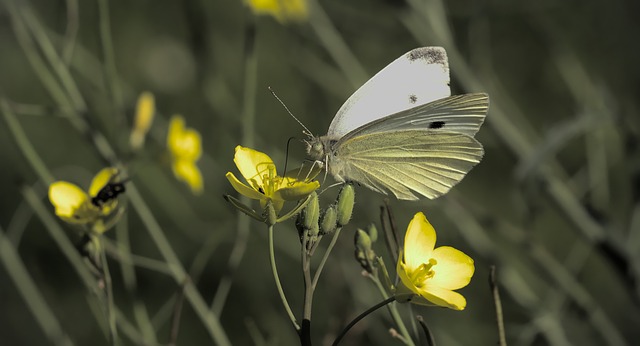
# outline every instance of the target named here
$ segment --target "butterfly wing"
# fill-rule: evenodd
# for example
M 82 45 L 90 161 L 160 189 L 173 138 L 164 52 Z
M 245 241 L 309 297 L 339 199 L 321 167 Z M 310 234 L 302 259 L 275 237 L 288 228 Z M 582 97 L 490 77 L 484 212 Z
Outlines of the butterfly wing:
M 388 116 L 364 125 L 360 128 L 350 133 L 345 137 L 357 136 L 377 132 L 388 132 L 401 130 L 422 129 L 430 129 L 436 131 L 441 131 L 461 133 L 471 136 L 475 135 L 483 123 L 488 111 L 489 103 L 488 95 L 484 93 L 474 93 L 447 97 Z
M 419 198 L 416 194 L 432 199 L 445 194 L 467 174 L 481 159 L 483 155 L 482 145 L 472 137 L 462 133 L 427 130 L 402 130 L 391 132 L 378 132 L 355 136 L 338 143 L 334 151 L 334 156 L 328 166 L 331 173 L 339 180 L 355 181 L 375 191 L 386 194 L 391 191 L 398 199 L 415 200 Z
M 339 110 L 330 125 L 327 136 L 334 138 L 339 138 L 356 129 L 375 120 L 439 99 L 450 96 L 448 62 L 445 50 L 440 47 L 425 47 L 415 49 L 405 54 L 394 61 L 375 75 L 354 93 L 343 105 Z

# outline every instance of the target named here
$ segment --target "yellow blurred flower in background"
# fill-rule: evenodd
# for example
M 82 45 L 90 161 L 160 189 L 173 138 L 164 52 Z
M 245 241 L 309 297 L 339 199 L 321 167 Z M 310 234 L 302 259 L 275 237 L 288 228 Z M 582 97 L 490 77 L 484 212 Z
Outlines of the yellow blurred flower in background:
M 234 189 L 239 193 L 251 199 L 259 200 L 262 208 L 264 209 L 270 200 L 277 214 L 282 208 L 285 201 L 297 201 L 306 197 L 321 186 L 318 181 L 310 181 L 312 182 L 301 181 L 289 176 L 282 177 L 277 175 L 276 166 L 270 157 L 264 153 L 246 147 L 238 146 L 235 149 L 234 161 L 240 172 L 249 185 L 242 183 L 232 172 L 228 172 L 226 176 Z
M 113 182 L 120 172 L 115 168 L 109 167 L 101 170 L 93 179 L 87 193 L 75 184 L 64 181 L 56 181 L 50 185 L 48 194 L 50 201 L 55 208 L 56 215 L 66 222 L 82 225 L 91 225 L 110 215 L 118 207 L 117 195 L 125 191 L 121 183 Z M 94 228 L 99 231 L 105 231 L 107 228 Z
M 435 248 L 436 238 L 436 232 L 422 212 L 416 214 L 408 226 L 404 243 L 404 249 L 398 260 L 397 271 L 401 281 L 396 291 L 396 297 L 405 297 L 413 303 L 424 305 L 435 305 L 450 308 L 456 310 L 463 310 L 466 306 L 466 299 L 460 294 L 453 291 L 464 287 L 468 285 L 474 273 L 474 261 L 469 256 L 454 248 L 446 246 Z
M 201 136 L 196 130 L 185 127 L 185 121 L 183 117 L 179 115 L 174 115 L 170 121 L 167 139 L 167 146 L 172 158 L 172 170 L 177 179 L 188 184 L 194 194 L 200 194 L 203 190 L 203 179 L 200 171 L 196 164 L 202 153 L 202 149 Z
M 150 128 L 154 118 L 155 112 L 155 100 L 153 94 L 149 92 L 142 92 L 138 99 L 135 112 L 133 128 L 130 137 L 130 145 L 133 150 L 138 150 L 144 146 L 145 138 Z
M 308 16 L 308 8 L 306 0 L 246 0 L 246 3 L 253 12 L 257 15 L 267 14 L 273 17 L 281 23 L 292 22 L 298 22 L 305 21 Z

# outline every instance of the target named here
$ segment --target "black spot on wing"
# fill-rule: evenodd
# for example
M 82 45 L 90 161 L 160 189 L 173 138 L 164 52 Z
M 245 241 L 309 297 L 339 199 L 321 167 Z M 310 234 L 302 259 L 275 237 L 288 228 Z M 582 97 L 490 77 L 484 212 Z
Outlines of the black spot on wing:
M 436 121 L 429 123 L 429 126 L 427 126 L 431 129 L 439 129 L 443 127 L 444 127 L 445 123 L 444 121 Z

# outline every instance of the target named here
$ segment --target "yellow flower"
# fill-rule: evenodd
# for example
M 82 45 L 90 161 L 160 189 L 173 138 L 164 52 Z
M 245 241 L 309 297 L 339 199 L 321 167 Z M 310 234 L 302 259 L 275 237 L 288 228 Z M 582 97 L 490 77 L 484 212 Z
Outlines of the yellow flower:
M 416 213 L 409 225 L 405 236 L 404 249 L 398 260 L 397 271 L 401 281 L 396 292 L 396 298 L 405 297 L 412 302 L 417 304 L 442 306 L 457 310 L 463 310 L 466 306 L 466 300 L 461 294 L 452 291 L 467 286 L 474 272 L 474 261 L 464 253 L 454 248 L 446 246 L 435 248 L 436 232 L 423 213 Z
M 167 139 L 167 146 L 172 156 L 172 166 L 173 172 L 177 179 L 187 183 L 190 187 L 193 193 L 198 194 L 203 191 L 203 179 L 200 171 L 196 164 L 202 153 L 201 135 L 195 130 L 185 127 L 185 122 L 184 118 L 178 115 L 174 115 L 170 121 Z
M 281 23 L 285 23 L 291 21 L 303 21 L 307 19 L 308 15 L 308 9 L 306 0 L 246 0 L 247 4 L 253 12 L 257 15 L 263 14 L 270 15 Z
M 149 130 L 155 114 L 155 102 L 153 94 L 149 92 L 143 92 L 139 97 L 137 103 L 133 129 L 130 136 L 130 145 L 132 149 L 137 150 L 141 148 L 144 144 L 146 134 Z
M 117 195 L 125 191 L 122 183 L 117 183 L 113 181 L 118 176 L 118 170 L 110 167 L 101 170 L 92 180 L 88 193 L 76 185 L 65 181 L 57 181 L 51 184 L 49 188 L 49 198 L 55 209 L 56 215 L 66 222 L 83 225 L 88 225 L 93 224 L 112 213 L 117 208 L 118 204 Z M 101 228 L 101 232 L 107 229 Z
M 295 201 L 303 199 L 317 189 L 320 185 L 318 181 L 307 182 L 298 180 L 292 177 L 287 176 L 283 177 L 277 175 L 275 164 L 269 156 L 261 152 L 238 145 L 235 149 L 234 161 L 240 172 L 249 185 L 247 185 L 238 180 L 232 172 L 227 172 L 226 177 L 237 192 L 251 199 L 259 200 L 262 208 L 264 209 L 270 200 L 277 214 L 282 208 L 285 201 Z

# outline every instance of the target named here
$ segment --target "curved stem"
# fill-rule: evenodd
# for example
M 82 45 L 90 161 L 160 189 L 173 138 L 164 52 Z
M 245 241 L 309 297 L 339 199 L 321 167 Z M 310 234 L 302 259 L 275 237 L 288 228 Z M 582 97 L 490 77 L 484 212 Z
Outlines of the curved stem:
M 414 346 L 413 340 L 410 335 L 397 309 L 397 304 L 390 304 L 388 307 L 390 313 L 398 329 L 402 335 L 404 343 L 411 346 Z M 369 276 L 374 283 L 375 283 L 381 294 L 385 298 L 389 297 L 384 287 L 378 278 L 374 276 Z M 394 299 L 396 297 L 390 297 Z
M 381 307 L 386 305 L 394 301 L 396 297 L 389 297 L 383 301 L 373 306 L 365 311 L 359 315 L 346 326 L 341 332 L 332 344 L 333 346 L 337 345 L 350 329 L 361 320 L 369 314 L 373 312 Z
M 269 251 L 270 261 L 272 271 L 278 292 L 282 301 L 284 307 L 296 331 L 298 331 L 301 329 L 297 322 L 295 317 L 289 305 L 283 290 L 279 277 L 275 261 L 274 240 L 274 232 L 273 225 L 268 226 Z
M 338 227 L 334 233 L 333 237 L 326 251 L 323 256 L 314 276 L 311 286 L 312 290 L 315 290 L 321 273 L 326 262 L 331 252 L 337 241 L 339 235 L 342 229 L 342 227 Z

